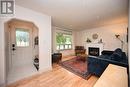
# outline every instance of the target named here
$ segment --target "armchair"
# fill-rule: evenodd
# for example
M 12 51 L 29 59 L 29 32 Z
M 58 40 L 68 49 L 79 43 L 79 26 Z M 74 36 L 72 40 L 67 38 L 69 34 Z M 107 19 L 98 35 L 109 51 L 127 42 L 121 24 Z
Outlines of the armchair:
M 86 50 L 84 47 L 85 46 L 75 46 L 75 55 L 81 54 L 85 54 Z

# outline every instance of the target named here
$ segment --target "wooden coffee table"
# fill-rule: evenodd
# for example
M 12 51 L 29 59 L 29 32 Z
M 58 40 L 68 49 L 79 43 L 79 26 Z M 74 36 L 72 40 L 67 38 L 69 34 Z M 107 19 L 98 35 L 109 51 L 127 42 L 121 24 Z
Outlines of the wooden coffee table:
M 77 57 L 77 59 L 85 61 L 88 56 L 87 54 L 78 54 Z

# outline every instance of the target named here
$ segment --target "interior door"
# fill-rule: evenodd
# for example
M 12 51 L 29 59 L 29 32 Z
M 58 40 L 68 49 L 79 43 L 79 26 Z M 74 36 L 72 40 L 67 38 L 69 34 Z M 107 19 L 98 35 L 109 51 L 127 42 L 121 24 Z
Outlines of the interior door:
M 32 29 L 28 27 L 29 28 L 19 27 L 13 27 L 11 30 L 11 53 L 12 65 L 13 67 L 20 66 L 28 64 L 31 64 L 32 62 L 32 58 L 33 60 L 32 55 Z

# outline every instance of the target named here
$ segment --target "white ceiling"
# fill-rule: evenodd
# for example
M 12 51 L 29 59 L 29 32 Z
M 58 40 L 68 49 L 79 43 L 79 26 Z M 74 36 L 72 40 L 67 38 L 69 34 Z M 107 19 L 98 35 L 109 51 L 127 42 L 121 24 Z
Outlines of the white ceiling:
M 15 0 L 17 5 L 19 5 L 45 14 L 52 16 L 52 22 L 53 26 L 54 26 L 71 29 L 86 29 L 91 28 L 108 25 L 118 23 L 128 22 L 128 0 Z

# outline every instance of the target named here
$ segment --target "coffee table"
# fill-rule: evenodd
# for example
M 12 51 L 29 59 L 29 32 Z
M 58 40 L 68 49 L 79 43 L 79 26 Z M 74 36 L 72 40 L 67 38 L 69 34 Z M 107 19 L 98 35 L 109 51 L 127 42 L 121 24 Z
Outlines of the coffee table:
M 78 54 L 77 56 L 77 60 L 81 60 L 86 61 L 86 58 L 89 56 L 86 54 Z

